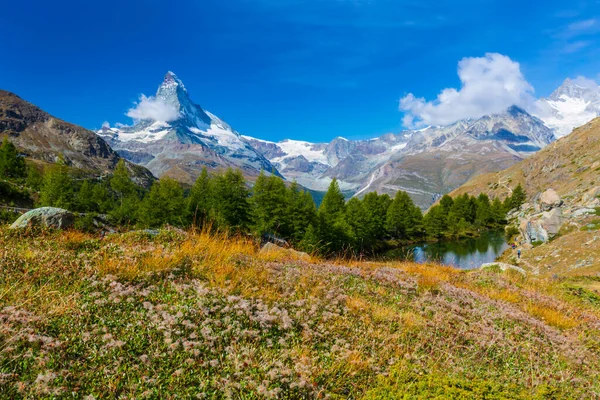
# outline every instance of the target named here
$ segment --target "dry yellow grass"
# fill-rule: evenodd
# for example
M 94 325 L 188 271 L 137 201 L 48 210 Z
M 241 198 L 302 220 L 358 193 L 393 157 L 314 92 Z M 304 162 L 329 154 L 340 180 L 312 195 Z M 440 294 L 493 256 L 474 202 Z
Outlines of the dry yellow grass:
M 163 354 L 169 361 L 153 360 L 152 371 L 164 387 L 185 397 L 189 382 L 210 384 L 228 379 L 231 370 L 241 371 L 244 385 L 256 376 L 252 389 L 236 388 L 238 394 L 255 393 L 264 381 L 288 394 L 297 389 L 280 384 L 286 378 L 313 395 L 331 394 L 344 399 L 354 393 L 362 395 L 399 362 L 445 371 L 471 371 L 486 382 L 495 382 L 500 375 L 527 391 L 535 389 L 538 382 L 557 382 L 551 375 L 560 375 L 560 387 L 572 392 L 571 378 L 579 379 L 578 394 L 589 390 L 597 374 L 595 365 L 582 367 L 575 363 L 580 355 L 596 361 L 598 307 L 575 298 L 557 281 L 499 271 L 463 271 L 431 264 L 361 262 L 357 260 L 313 263 L 289 259 L 278 251 L 260 255 L 258 245 L 247 237 L 168 229 L 153 237 L 142 232 L 111 235 L 102 240 L 79 232 L 47 233 L 19 238 L 1 231 L 6 243 L 0 243 L 0 254 L 5 254 L 4 281 L 0 281 L 0 303 L 46 316 L 49 326 L 62 338 L 78 337 L 56 350 L 67 364 L 72 353 L 105 349 L 93 359 L 81 357 L 78 386 L 86 385 L 90 368 L 115 367 L 115 372 L 94 382 L 95 387 L 118 392 L 126 382 L 118 369 L 118 356 L 129 361 L 127 373 L 147 387 L 137 355 L 130 360 L 132 346 L 143 346 L 144 355 Z M 194 348 L 182 349 L 199 340 L 204 343 L 198 361 L 183 364 L 179 361 L 192 356 Z M 45 370 L 23 364 L 21 373 L 32 383 Z M 522 373 L 541 374 L 535 382 L 524 378 Z M 93 345 L 80 338 L 86 330 L 90 332 Z M 558 345 L 565 342 L 573 346 L 575 353 Z M 180 343 L 170 341 L 185 330 Z M 177 374 L 184 374 L 186 381 L 176 381 Z M 128 387 L 133 398 L 142 394 Z M 392 384 L 397 390 L 404 390 L 403 384 Z M 215 385 L 212 394 L 223 389 Z M 170 336 L 163 338 L 166 329 Z
M 542 320 L 548 324 L 555 327 L 562 329 L 569 329 L 574 327 L 578 325 L 577 321 L 570 317 L 552 308 L 546 306 L 529 303 L 526 307 L 526 310 L 532 315 Z

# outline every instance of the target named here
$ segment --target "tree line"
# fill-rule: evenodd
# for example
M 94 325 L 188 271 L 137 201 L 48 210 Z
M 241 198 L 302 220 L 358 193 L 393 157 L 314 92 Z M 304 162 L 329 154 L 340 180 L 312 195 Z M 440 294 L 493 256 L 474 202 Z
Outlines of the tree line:
M 37 169 L 27 167 L 10 142 L 5 140 L 0 147 L 0 176 L 21 180 L 39 194 L 38 205 L 59 207 L 86 214 L 91 218 L 96 214 L 106 214 L 111 222 L 118 225 L 154 228 L 168 224 L 180 227 L 208 227 L 258 235 L 271 234 L 286 240 L 296 248 L 328 255 L 346 252 L 365 253 L 376 251 L 382 244 L 465 236 L 486 229 L 494 229 L 505 224 L 506 212 L 524 203 L 525 195 L 520 185 L 503 203 L 497 198 L 491 200 L 485 193 L 475 197 L 464 194 L 455 198 L 446 195 L 424 215 L 405 191 L 398 191 L 392 199 L 388 194 L 368 193 L 361 199 L 354 197 L 346 201 L 337 181 L 333 179 L 320 205 L 316 205 L 311 194 L 294 182 L 288 185 L 278 175 L 261 173 L 250 189 L 241 171 L 230 169 L 222 173 L 210 174 L 204 168 L 191 188 L 185 188 L 177 181 L 166 177 L 155 181 L 149 189 L 144 189 L 133 182 L 124 162 L 120 160 L 111 176 L 102 180 L 89 179 L 75 180 L 66 164 L 60 161 L 45 169 L 42 175 Z

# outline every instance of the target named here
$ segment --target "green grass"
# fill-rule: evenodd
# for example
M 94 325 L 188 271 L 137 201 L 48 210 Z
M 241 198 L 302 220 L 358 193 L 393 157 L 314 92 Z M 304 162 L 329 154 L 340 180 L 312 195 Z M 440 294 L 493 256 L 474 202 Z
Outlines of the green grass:
M 600 228 L 600 219 L 594 219 L 580 229 L 582 231 L 592 231 L 599 230 Z
M 19 232 L 0 229 L 0 398 L 195 398 L 399 398 L 588 398 L 600 395 L 600 314 L 595 293 L 574 281 L 545 281 L 494 268 L 469 272 L 439 266 L 408 263 L 363 263 L 338 260 L 306 262 L 287 258 L 284 253 L 259 254 L 256 245 L 246 238 L 166 229 L 154 236 L 141 232 L 109 235 L 104 239 L 78 231 L 58 232 L 39 230 Z

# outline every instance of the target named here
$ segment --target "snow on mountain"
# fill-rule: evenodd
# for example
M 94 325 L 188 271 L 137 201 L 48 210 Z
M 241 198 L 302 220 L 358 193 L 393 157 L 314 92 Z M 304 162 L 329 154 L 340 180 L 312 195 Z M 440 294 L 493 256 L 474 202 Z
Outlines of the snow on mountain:
M 549 127 L 555 130 L 557 138 L 567 135 L 575 128 L 585 124 L 600 115 L 600 86 L 593 81 L 582 78 L 578 78 L 574 80 L 568 79 L 547 98 L 541 98 L 536 104 L 538 108 L 536 115 Z
M 512 106 L 503 113 L 485 116 L 479 119 L 459 121 L 449 126 L 429 127 L 414 131 L 405 131 L 398 134 L 388 134 L 369 140 L 349 140 L 338 137 L 329 143 L 312 143 L 300 141 L 286 140 L 277 143 L 246 137 L 254 147 L 263 153 L 287 179 L 294 179 L 304 186 L 314 190 L 325 190 L 333 178 L 337 178 L 343 190 L 353 190 L 358 197 L 375 190 L 393 195 L 398 190 L 404 190 L 411 194 L 418 204 L 424 207 L 428 206 L 436 195 L 452 189 L 463 183 L 475 174 L 508 167 L 544 147 L 555 140 L 554 133 L 539 120 L 518 107 Z
M 338 136 L 327 144 L 288 139 L 278 142 L 273 142 L 240 135 L 226 123 L 192 102 L 184 85 L 175 74 L 168 72 L 153 98 L 142 98 L 136 109 L 127 114 L 136 119 L 133 126 L 104 127 L 97 133 L 107 140 L 123 157 L 147 167 L 157 176 L 171 176 L 190 183 L 197 176 L 202 168 L 219 169 L 226 167 L 240 168 L 246 175 L 255 176 L 262 170 L 272 171 L 313 190 L 324 191 L 334 178 L 338 179 L 342 189 L 361 195 L 374 190 L 393 194 L 398 190 L 406 190 L 424 208 L 438 195 L 453 189 L 478 173 L 494 171 L 508 167 L 539 150 L 560 136 L 600 114 L 600 88 L 593 82 L 579 79 L 574 81 L 568 80 L 549 97 L 538 101 L 539 116 L 535 117 L 515 105 L 502 113 L 459 121 L 447 126 L 434 126 L 412 131 L 387 134 L 370 140 L 349 140 Z
M 172 72 L 168 72 L 158 89 L 154 98 L 143 98 L 141 102 L 146 101 L 151 105 L 148 109 L 129 113 L 133 117 L 142 116 L 131 126 L 120 126 L 113 128 L 105 126 L 96 133 L 105 139 L 123 157 L 147 167 L 157 176 L 169 176 L 190 183 L 199 175 L 202 168 L 219 169 L 228 167 L 239 168 L 247 175 L 256 176 L 261 170 L 277 172 L 275 167 L 242 136 L 221 119 L 192 102 L 183 82 Z M 169 116 L 168 121 L 154 119 L 154 115 L 161 116 Z

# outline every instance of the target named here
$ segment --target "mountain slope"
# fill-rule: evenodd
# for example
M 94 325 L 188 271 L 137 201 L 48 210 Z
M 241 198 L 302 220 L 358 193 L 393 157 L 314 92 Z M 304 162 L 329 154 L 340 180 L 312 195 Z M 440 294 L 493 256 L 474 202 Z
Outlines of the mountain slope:
M 103 127 L 97 134 L 105 139 L 120 154 L 131 161 L 146 166 L 157 176 L 169 176 L 188 183 L 193 182 L 204 166 L 213 170 L 229 167 L 240 168 L 247 176 L 257 176 L 262 169 L 268 172 L 276 171 L 275 167 L 243 137 L 223 121 L 192 102 L 184 85 L 173 72 L 168 72 L 158 89 L 155 98 L 164 107 L 175 110 L 175 117 L 166 121 L 146 118 L 139 120 L 132 126 L 123 126 L 116 128 Z
M 600 117 L 572 132 L 534 155 L 503 171 L 479 176 L 452 192 L 451 197 L 466 193 L 474 195 L 485 193 L 491 196 L 506 197 L 517 184 L 522 184 L 527 194 L 527 203 L 512 215 L 512 223 L 526 233 L 523 228 L 531 229 L 527 221 L 545 220 L 548 230 L 553 236 L 550 241 L 534 248 L 528 245 L 524 248 L 521 263 L 534 273 L 545 274 L 588 274 L 597 275 L 600 271 L 600 220 L 599 216 L 600 202 Z M 541 204 L 542 193 L 552 188 L 561 198 L 560 205 L 547 214 Z M 504 255 L 505 261 L 516 262 L 516 256 L 510 252 Z M 524 242 L 526 237 L 519 239 Z
M 58 161 L 60 154 L 68 164 L 74 167 L 100 174 L 112 171 L 121 157 L 102 139 L 93 132 L 81 127 L 56 118 L 16 95 L 6 91 L 0 90 L 0 137 L 6 134 L 22 153 L 31 158 L 52 163 Z M 137 183 L 146 185 L 154 179 L 147 169 L 127 162 L 128 169 Z
M 562 85 L 557 89 L 547 98 L 540 99 L 537 103 L 539 110 L 539 116 L 547 126 L 555 130 L 557 137 L 561 137 L 570 133 L 573 129 L 582 125 L 599 116 L 600 116 L 600 87 L 593 81 L 582 79 L 571 80 L 567 78 Z

